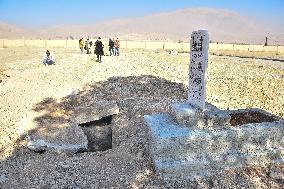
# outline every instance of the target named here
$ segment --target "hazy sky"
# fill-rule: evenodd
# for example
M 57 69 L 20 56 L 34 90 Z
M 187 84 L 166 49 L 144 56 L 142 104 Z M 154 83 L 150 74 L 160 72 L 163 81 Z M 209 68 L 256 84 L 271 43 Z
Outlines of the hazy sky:
M 227 9 L 235 11 L 247 16 L 250 16 L 256 19 L 272 20 L 280 24 L 284 25 L 284 0 L 105 0 L 107 1 L 101 0 L 0 0 L 0 20 L 11 23 L 23 26 L 39 26 L 59 24 L 92 24 L 101 21 L 117 18 L 122 18 L 137 17 L 159 12 L 164 12 L 183 8 L 204 7 Z

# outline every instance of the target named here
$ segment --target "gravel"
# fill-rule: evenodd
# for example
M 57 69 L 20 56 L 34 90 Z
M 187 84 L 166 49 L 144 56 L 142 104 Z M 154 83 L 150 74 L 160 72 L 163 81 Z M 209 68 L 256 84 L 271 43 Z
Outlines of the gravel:
M 38 48 L 15 48 L 0 50 L 1 57 L 0 62 L 1 69 L 0 98 L 0 188 L 243 188 L 284 188 L 283 165 L 272 165 L 268 167 L 254 167 L 232 170 L 228 170 L 209 178 L 198 178 L 186 181 L 187 179 L 163 181 L 155 172 L 149 155 L 146 125 L 143 121 L 143 115 L 166 111 L 171 103 L 185 101 L 187 97 L 188 54 L 181 54 L 177 56 L 171 56 L 164 52 L 155 53 L 148 51 L 130 51 L 122 52 L 120 57 L 103 57 L 103 63 L 98 63 L 93 60 L 94 55 L 80 55 L 78 49 L 54 49 L 57 59 L 56 65 L 46 67 L 40 63 L 44 49 Z M 111 123 L 113 139 L 112 149 L 98 152 L 89 152 L 73 154 L 69 153 L 55 153 L 51 152 L 35 153 L 22 146 L 25 141 L 20 140 L 16 134 L 18 122 L 27 111 L 39 105 L 47 99 L 55 99 L 61 103 L 65 103 L 68 94 L 79 93 L 74 100 L 95 98 L 103 100 L 115 100 L 118 104 L 120 112 Z M 227 57 L 224 61 L 221 57 L 209 56 L 207 101 L 221 108 L 228 108 L 259 107 L 282 116 L 284 111 L 283 78 L 284 72 L 267 66 L 264 62 L 261 68 L 256 60 L 242 64 L 234 64 L 235 61 L 243 61 L 239 58 Z M 52 100 L 46 107 L 52 107 Z

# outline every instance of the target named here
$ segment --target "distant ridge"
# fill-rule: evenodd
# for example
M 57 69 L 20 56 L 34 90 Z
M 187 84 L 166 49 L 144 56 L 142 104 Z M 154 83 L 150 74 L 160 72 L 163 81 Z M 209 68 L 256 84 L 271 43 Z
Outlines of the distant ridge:
M 277 28 L 257 20 L 257 22 L 250 18 L 229 10 L 206 8 L 189 8 L 169 12 L 159 13 L 137 18 L 119 19 L 88 25 L 59 25 L 36 29 L 32 31 L 15 26 L 6 23 L 0 22 L 0 38 L 17 38 L 21 37 L 32 38 L 48 38 L 52 39 L 57 38 L 61 38 L 65 39 L 68 37 L 77 38 L 90 36 L 91 37 L 99 36 L 106 37 L 114 37 L 118 36 L 122 39 L 137 40 L 166 40 L 166 39 L 187 41 L 191 32 L 198 29 L 208 29 L 211 40 L 216 42 L 237 43 L 241 43 L 264 44 L 265 37 L 269 34 L 271 38 L 270 44 L 284 44 L 284 26 L 281 28 Z
M 31 32 L 27 29 L 20 27 L 4 22 L 0 21 L 0 38 L 15 38 L 30 37 L 34 36 L 34 33 Z

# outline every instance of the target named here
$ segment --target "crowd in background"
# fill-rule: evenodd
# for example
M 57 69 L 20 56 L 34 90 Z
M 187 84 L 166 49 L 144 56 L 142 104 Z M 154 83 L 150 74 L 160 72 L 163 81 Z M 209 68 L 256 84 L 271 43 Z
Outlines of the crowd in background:
M 99 36 L 95 43 L 92 42 L 88 37 L 86 41 L 85 42 L 83 38 L 79 39 L 79 46 L 81 54 L 85 54 L 84 53 L 88 54 L 92 54 L 92 50 L 94 47 L 94 54 L 96 55 L 97 59 L 96 61 L 101 63 L 102 61 L 102 56 L 119 56 L 120 52 L 119 50 L 120 46 L 120 42 L 118 38 L 115 39 L 110 37 L 108 47 L 109 45 L 109 54 L 105 53 L 104 50 L 104 46 L 100 37 Z M 44 53 L 43 60 L 43 64 L 47 66 L 48 65 L 54 65 L 55 63 L 55 55 L 48 50 Z
M 97 56 L 97 62 L 101 62 L 101 57 L 106 55 L 113 56 L 119 56 L 120 52 L 119 50 L 120 46 L 120 42 L 118 38 L 114 39 L 114 38 L 111 39 L 110 37 L 109 41 L 109 45 L 108 43 L 109 49 L 109 54 L 105 53 L 103 44 L 100 37 L 98 37 L 98 38 L 94 44 L 94 54 L 98 55 Z M 93 43 L 88 37 L 86 41 L 82 38 L 79 40 L 79 46 L 81 54 L 85 54 L 84 53 L 88 54 L 92 54 L 92 47 Z

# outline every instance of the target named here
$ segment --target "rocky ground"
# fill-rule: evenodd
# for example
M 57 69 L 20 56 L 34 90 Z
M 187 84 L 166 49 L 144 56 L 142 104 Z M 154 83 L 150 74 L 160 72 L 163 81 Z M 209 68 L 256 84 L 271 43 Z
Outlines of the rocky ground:
M 103 63 L 97 63 L 92 55 L 78 54 L 78 49 L 53 49 L 56 53 L 56 65 L 46 67 L 40 63 L 45 49 L 37 48 L 12 48 L 0 50 L 0 152 L 0 188 L 183 188 L 284 188 L 284 165 L 269 165 L 265 167 L 251 167 L 225 171 L 207 179 L 197 178 L 189 182 L 166 182 L 156 175 L 149 156 L 147 134 L 147 129 L 143 121 L 143 115 L 165 111 L 172 102 L 185 101 L 187 96 L 187 87 L 189 55 L 184 53 L 177 56 L 169 55 L 165 52 L 139 51 L 123 51 L 120 57 L 103 57 Z M 39 107 L 57 107 L 66 102 L 66 96 L 76 89 L 80 91 L 75 100 L 94 98 L 101 100 L 116 100 L 121 112 L 113 118 L 111 125 L 113 132 L 113 148 L 102 152 L 88 152 L 75 154 L 46 152 L 42 153 L 36 153 L 23 147 L 24 141 L 20 140 L 17 134 L 18 122 L 29 110 Z M 209 56 L 207 96 L 207 101 L 221 108 L 232 109 L 258 107 L 278 115 L 284 117 L 284 78 L 283 61 L 217 56 Z M 51 99 L 58 99 L 57 103 Z

